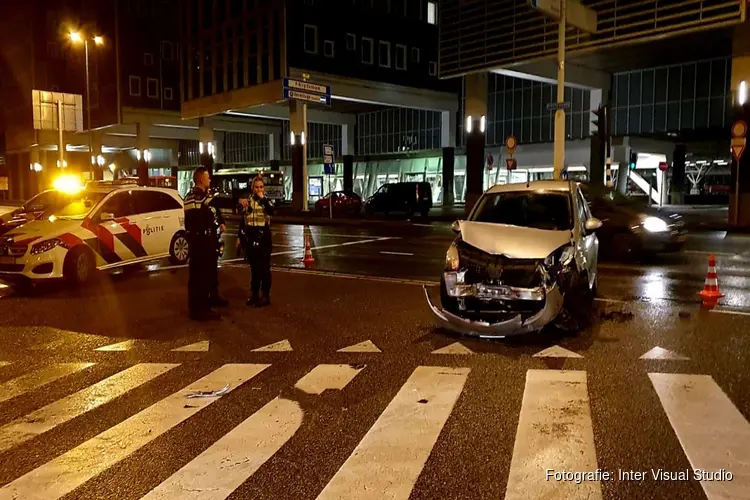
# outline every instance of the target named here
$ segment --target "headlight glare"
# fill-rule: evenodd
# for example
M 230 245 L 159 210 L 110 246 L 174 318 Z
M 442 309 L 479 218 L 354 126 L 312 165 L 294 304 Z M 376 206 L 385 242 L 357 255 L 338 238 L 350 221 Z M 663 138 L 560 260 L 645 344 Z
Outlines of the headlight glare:
M 649 216 L 644 219 L 642 223 L 643 228 L 648 231 L 654 233 L 665 232 L 669 230 L 668 224 L 663 220 L 657 217 Z
M 560 254 L 560 262 L 564 267 L 570 265 L 574 259 L 575 256 L 574 247 L 575 246 L 571 245 L 563 248 Z
M 32 246 L 31 255 L 36 255 L 47 252 L 61 244 L 60 240 L 55 238 L 55 239 L 46 240 L 36 244 Z

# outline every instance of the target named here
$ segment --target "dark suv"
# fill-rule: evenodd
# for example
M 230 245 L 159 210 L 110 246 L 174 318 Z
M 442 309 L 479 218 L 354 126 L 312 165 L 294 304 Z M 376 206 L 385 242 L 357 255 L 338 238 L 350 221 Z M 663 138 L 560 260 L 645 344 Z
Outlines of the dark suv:
M 398 182 L 400 183 L 385 184 L 366 201 L 365 206 L 365 212 L 369 214 L 379 213 L 404 212 L 410 215 L 419 213 L 424 217 L 428 216 L 429 211 L 432 207 L 432 192 L 430 183 L 426 182 Z

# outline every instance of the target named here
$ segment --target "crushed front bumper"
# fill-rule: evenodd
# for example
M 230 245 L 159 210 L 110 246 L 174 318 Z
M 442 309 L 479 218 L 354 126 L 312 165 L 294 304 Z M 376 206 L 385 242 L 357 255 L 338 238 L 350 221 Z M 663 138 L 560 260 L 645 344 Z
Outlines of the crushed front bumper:
M 543 290 L 543 296 L 539 298 L 539 289 L 528 289 L 524 291 L 513 289 L 514 295 L 534 296 L 533 300 L 544 300 L 544 306 L 535 314 L 524 321 L 520 313 L 509 320 L 493 323 L 465 319 L 443 309 L 435 306 L 432 302 L 427 286 L 423 286 L 429 307 L 443 327 L 462 334 L 478 336 L 482 338 L 501 338 L 513 335 L 528 333 L 540 330 L 558 316 L 563 306 L 563 295 L 556 284 Z M 462 296 L 467 296 L 470 292 L 466 292 Z

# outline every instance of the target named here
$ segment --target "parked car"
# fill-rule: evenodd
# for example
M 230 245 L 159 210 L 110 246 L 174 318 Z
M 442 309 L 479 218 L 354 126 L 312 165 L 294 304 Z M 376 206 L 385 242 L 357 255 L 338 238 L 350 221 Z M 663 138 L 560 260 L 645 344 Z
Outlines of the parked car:
M 5 214 L 0 217 L 0 236 L 39 217 L 47 210 L 53 207 L 64 205 L 69 199 L 69 194 L 56 189 L 50 189 L 42 192 L 31 198 L 22 206 L 12 211 Z
M 383 213 L 388 214 L 392 212 L 404 212 L 410 215 L 420 213 L 423 217 L 427 216 L 433 204 L 432 199 L 432 191 L 430 183 L 426 182 L 399 182 L 401 183 L 385 184 L 369 198 L 365 202 L 365 210 L 367 214 Z
M 582 193 L 574 181 L 537 181 L 529 183 L 495 186 L 482 195 L 466 220 L 453 224 L 457 237 L 448 249 L 440 287 L 441 308 L 434 305 L 426 286 L 425 292 L 430 309 L 444 327 L 460 333 L 489 338 L 499 338 L 514 334 L 538 331 L 550 323 L 571 332 L 581 328 L 589 316 L 597 286 L 598 241 L 595 233 L 603 224 L 591 214 Z
M 325 215 L 329 214 L 331 199 L 333 199 L 333 212 L 338 213 L 359 214 L 362 210 L 362 200 L 360 196 L 353 192 L 335 191 L 337 192 L 330 193 L 324 197 L 316 201 L 314 208 L 317 214 Z
M 681 250 L 687 239 L 687 232 L 681 215 L 661 210 L 657 207 L 649 206 L 642 201 L 628 197 L 610 188 L 581 182 L 580 186 L 594 216 L 602 221 L 602 227 L 597 233 L 603 253 L 620 260 L 641 256 L 645 253 L 674 252 Z

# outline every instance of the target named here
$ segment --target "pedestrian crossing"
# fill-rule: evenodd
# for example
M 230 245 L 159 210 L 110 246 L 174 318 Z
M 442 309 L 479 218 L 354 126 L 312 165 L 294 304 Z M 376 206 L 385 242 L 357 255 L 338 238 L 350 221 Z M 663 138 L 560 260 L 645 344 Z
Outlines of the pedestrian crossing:
M 428 476 L 472 468 L 476 456 L 446 449 L 444 442 L 477 426 L 495 426 L 498 415 L 484 411 L 483 398 L 502 398 L 505 386 L 513 424 L 509 462 L 500 475 L 481 480 L 503 482 L 506 499 L 552 498 L 585 499 L 618 498 L 611 479 L 602 478 L 602 452 L 611 436 L 619 432 L 620 423 L 595 417 L 590 373 L 584 370 L 521 369 L 522 380 L 511 379 L 498 385 L 498 374 L 476 367 L 424 365 L 394 371 L 381 399 L 372 393 L 372 381 L 388 378 L 381 365 L 317 364 L 302 367 L 291 384 L 284 377 L 289 368 L 273 371 L 273 363 L 232 363 L 206 367 L 206 373 L 180 372 L 181 363 L 138 363 L 96 381 L 77 381 L 85 387 L 70 387 L 69 395 L 47 403 L 41 395 L 39 407 L 8 422 L 1 416 L 19 397 L 32 395 L 50 385 L 70 380 L 70 376 L 93 367 L 95 363 L 60 363 L 38 368 L 0 384 L 0 465 L 0 474 L 13 460 L 14 454 L 28 454 L 28 446 L 61 439 L 54 431 L 63 426 L 72 430 L 83 417 L 94 416 L 146 384 L 153 395 L 151 404 L 128 413 L 103 430 L 64 447 L 52 446 L 52 455 L 0 483 L 0 499 L 54 499 L 73 494 L 99 476 L 135 456 L 154 453 L 158 444 L 183 449 L 186 457 L 149 480 L 143 499 L 225 499 L 235 494 L 281 452 L 302 437 L 318 419 L 339 418 L 343 435 L 305 436 L 314 442 L 349 438 L 347 429 L 358 429 L 342 457 L 321 471 L 304 466 L 312 450 L 303 447 L 292 467 L 325 481 L 313 496 L 321 500 L 409 499 Z M 664 435 L 680 444 L 686 462 L 706 475 L 700 484 L 705 499 L 746 499 L 750 497 L 750 423 L 711 375 L 650 372 L 632 383 L 648 389 L 656 406 L 648 410 L 655 426 L 664 414 L 671 428 Z M 187 423 L 201 424 L 210 433 L 217 415 L 230 410 L 241 414 L 201 449 L 171 439 Z M 365 425 L 347 421 L 346 409 L 366 402 L 374 405 Z M 659 494 L 643 494 L 642 498 L 669 498 L 673 484 L 666 480 L 653 486 Z M 554 480 L 554 473 L 589 473 L 589 480 Z M 607 397 L 629 398 L 633 395 L 604 393 L 598 393 L 600 409 Z M 510 397 L 516 380 L 522 392 L 519 402 Z M 641 448 L 638 453 L 648 457 L 654 450 Z M 208 417 L 204 417 L 214 405 L 222 408 Z M 176 386 L 161 383 L 171 375 Z

